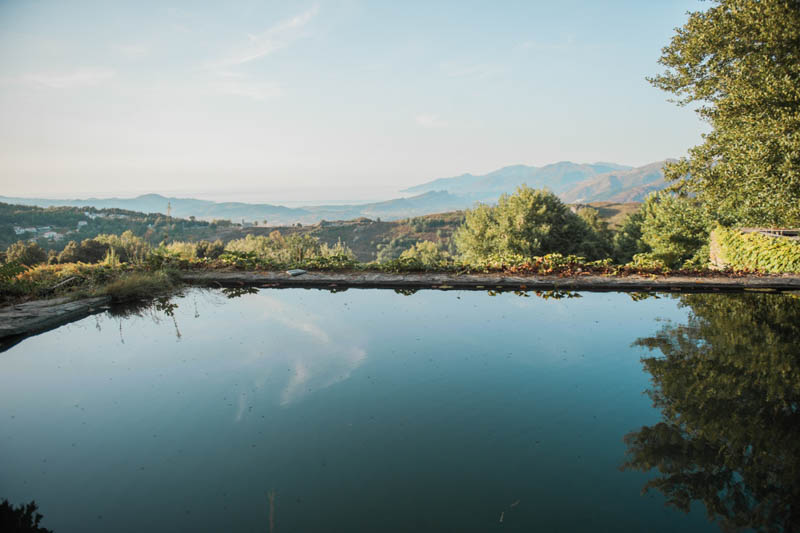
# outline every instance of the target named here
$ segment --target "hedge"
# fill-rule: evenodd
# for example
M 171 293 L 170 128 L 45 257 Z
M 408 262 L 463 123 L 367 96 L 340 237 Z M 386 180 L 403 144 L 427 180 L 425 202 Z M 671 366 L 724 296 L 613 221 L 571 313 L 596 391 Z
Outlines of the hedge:
M 724 262 L 733 269 L 756 271 L 768 273 L 800 273 L 800 241 L 777 237 L 772 237 L 757 233 L 743 233 L 736 229 L 717 227 L 712 233 L 712 242 L 716 240 Z

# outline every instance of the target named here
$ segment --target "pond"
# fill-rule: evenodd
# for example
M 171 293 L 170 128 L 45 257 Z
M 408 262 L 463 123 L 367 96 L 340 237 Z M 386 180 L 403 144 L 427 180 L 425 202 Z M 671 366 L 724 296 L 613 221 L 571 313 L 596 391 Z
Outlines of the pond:
M 41 524 L 57 533 L 103 531 L 351 531 L 718 531 L 721 525 L 788 530 L 800 526 L 800 422 L 800 299 L 792 295 L 636 295 L 617 293 L 490 294 L 464 291 L 422 291 L 410 295 L 383 290 L 352 290 L 337 293 L 298 289 L 225 292 L 194 289 L 170 301 L 133 312 L 96 315 L 28 339 L 0 354 L 0 498 L 18 504 L 35 500 L 44 518 Z

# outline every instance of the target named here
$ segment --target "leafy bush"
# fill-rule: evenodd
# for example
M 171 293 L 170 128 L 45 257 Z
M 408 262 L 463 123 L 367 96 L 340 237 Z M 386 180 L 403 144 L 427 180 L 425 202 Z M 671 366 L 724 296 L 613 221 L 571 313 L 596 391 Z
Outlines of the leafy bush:
M 225 247 L 222 241 L 218 239 L 217 241 L 211 242 L 204 240 L 197 242 L 195 252 L 197 257 L 201 259 L 217 259 L 224 251 Z
M 166 248 L 169 253 L 188 260 L 195 259 L 197 258 L 197 247 L 196 243 L 176 241 L 166 245 Z
M 86 263 L 95 263 L 101 261 L 105 256 L 108 250 L 107 246 L 93 239 L 86 239 L 79 243 L 72 241 L 69 242 L 58 256 L 58 263 L 75 263 L 79 262 Z
M 313 236 L 294 234 L 285 237 L 276 230 L 267 237 L 249 234 L 245 238 L 230 241 L 225 248 L 225 253 L 219 258 L 222 258 L 229 253 L 244 254 L 253 254 L 253 257 L 271 264 L 284 265 L 301 264 L 305 261 L 322 258 L 331 258 L 335 256 L 347 256 L 351 262 L 355 259 L 349 248 L 340 242 L 333 246 L 329 246 Z
M 585 237 L 578 250 L 579 254 L 587 257 L 602 258 L 610 257 L 613 253 L 613 232 L 609 229 L 608 222 L 600 218 L 599 210 L 589 207 L 583 207 L 577 211 L 577 215 L 586 223 L 590 230 Z
M 8 248 L 6 252 L 6 262 L 17 262 L 28 266 L 32 266 L 41 263 L 46 262 L 47 258 L 47 254 L 38 244 L 22 241 L 17 241 Z
M 58 256 L 58 263 L 72 263 L 76 262 L 93 263 L 104 261 L 109 255 L 119 261 L 141 265 L 146 261 L 151 249 L 150 245 L 143 239 L 134 235 L 132 231 L 126 231 L 119 235 L 103 234 L 91 239 L 85 239 L 79 243 L 75 241 L 70 241 Z
M 450 260 L 450 254 L 442 250 L 434 243 L 430 241 L 422 241 L 416 243 L 410 248 L 401 253 L 399 259 L 408 259 L 417 258 L 425 267 L 432 267 L 445 264 Z
M 708 214 L 697 201 L 690 198 L 680 197 L 664 192 L 650 194 L 642 207 L 643 218 L 641 228 L 641 241 L 651 249 L 649 253 L 653 259 L 662 261 L 668 268 L 678 268 L 682 266 L 699 266 L 708 262 L 708 249 L 710 220 Z
M 96 236 L 94 240 L 106 246 L 109 250 L 113 250 L 113 254 L 122 262 L 137 264 L 143 264 L 150 251 L 150 245 L 141 238 L 136 236 L 129 230 L 119 235 L 104 234 Z
M 644 214 L 642 208 L 636 211 L 627 215 L 619 229 L 613 236 L 613 256 L 617 263 L 624 264 L 631 262 L 636 254 L 650 252 L 650 248 L 642 239 L 642 225 L 644 221 Z
M 634 270 L 642 271 L 663 272 L 667 272 L 670 270 L 663 260 L 656 258 L 650 253 L 640 253 L 634 255 L 631 261 L 624 266 Z
M 514 194 L 501 196 L 496 207 L 481 205 L 467 211 L 465 221 L 454 234 L 454 239 L 462 259 L 468 262 L 481 262 L 495 255 L 517 254 L 526 257 L 539 256 L 548 253 L 560 253 L 569 254 L 581 251 L 582 245 L 591 234 L 591 229 L 584 220 L 574 213 L 554 194 L 545 190 L 536 190 L 521 185 Z
M 757 233 L 743 233 L 739 230 L 720 227 L 714 229 L 712 238 L 719 246 L 723 261 L 734 269 L 758 271 L 769 273 L 800 273 L 800 242 L 778 237 L 771 237 Z

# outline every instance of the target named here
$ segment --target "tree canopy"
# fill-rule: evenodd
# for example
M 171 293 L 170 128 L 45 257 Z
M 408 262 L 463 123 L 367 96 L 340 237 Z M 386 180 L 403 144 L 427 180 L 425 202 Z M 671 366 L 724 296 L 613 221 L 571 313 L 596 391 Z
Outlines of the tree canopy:
M 664 48 L 659 61 L 667 70 L 649 80 L 655 86 L 674 95 L 679 105 L 696 104 L 701 117 L 710 123 L 712 131 L 703 137 L 705 142 L 689 150 L 689 156 L 665 167 L 666 178 L 676 181 L 676 189 L 695 194 L 713 212 L 733 217 L 740 224 L 800 226 L 800 2 L 793 0 L 714 0 L 715 5 L 706 11 L 691 13 L 686 24 L 677 30 L 669 45 Z
M 513 254 L 525 257 L 541 256 L 549 253 L 578 254 L 584 252 L 584 243 L 592 234 L 592 230 L 582 218 L 575 214 L 554 194 L 545 190 L 536 190 L 521 185 L 514 194 L 501 196 L 497 206 L 480 205 L 466 212 L 465 221 L 454 235 L 454 240 L 463 259 L 469 262 L 480 261 L 492 256 Z

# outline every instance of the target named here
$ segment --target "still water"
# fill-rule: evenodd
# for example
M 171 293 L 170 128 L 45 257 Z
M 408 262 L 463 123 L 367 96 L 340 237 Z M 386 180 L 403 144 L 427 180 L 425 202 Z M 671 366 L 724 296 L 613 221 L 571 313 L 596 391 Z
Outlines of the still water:
M 104 531 L 382 532 L 405 531 L 719 531 L 720 524 L 789 530 L 798 525 L 800 342 L 800 299 L 787 295 L 704 295 L 644 298 L 618 293 L 584 293 L 571 298 L 543 298 L 531 295 L 423 291 L 409 296 L 376 289 L 335 293 L 295 289 L 240 294 L 194 290 L 163 304 L 123 315 L 100 314 L 23 341 L 0 356 L 0 497 L 17 504 L 35 499 L 44 518 L 41 525 L 58 533 Z

